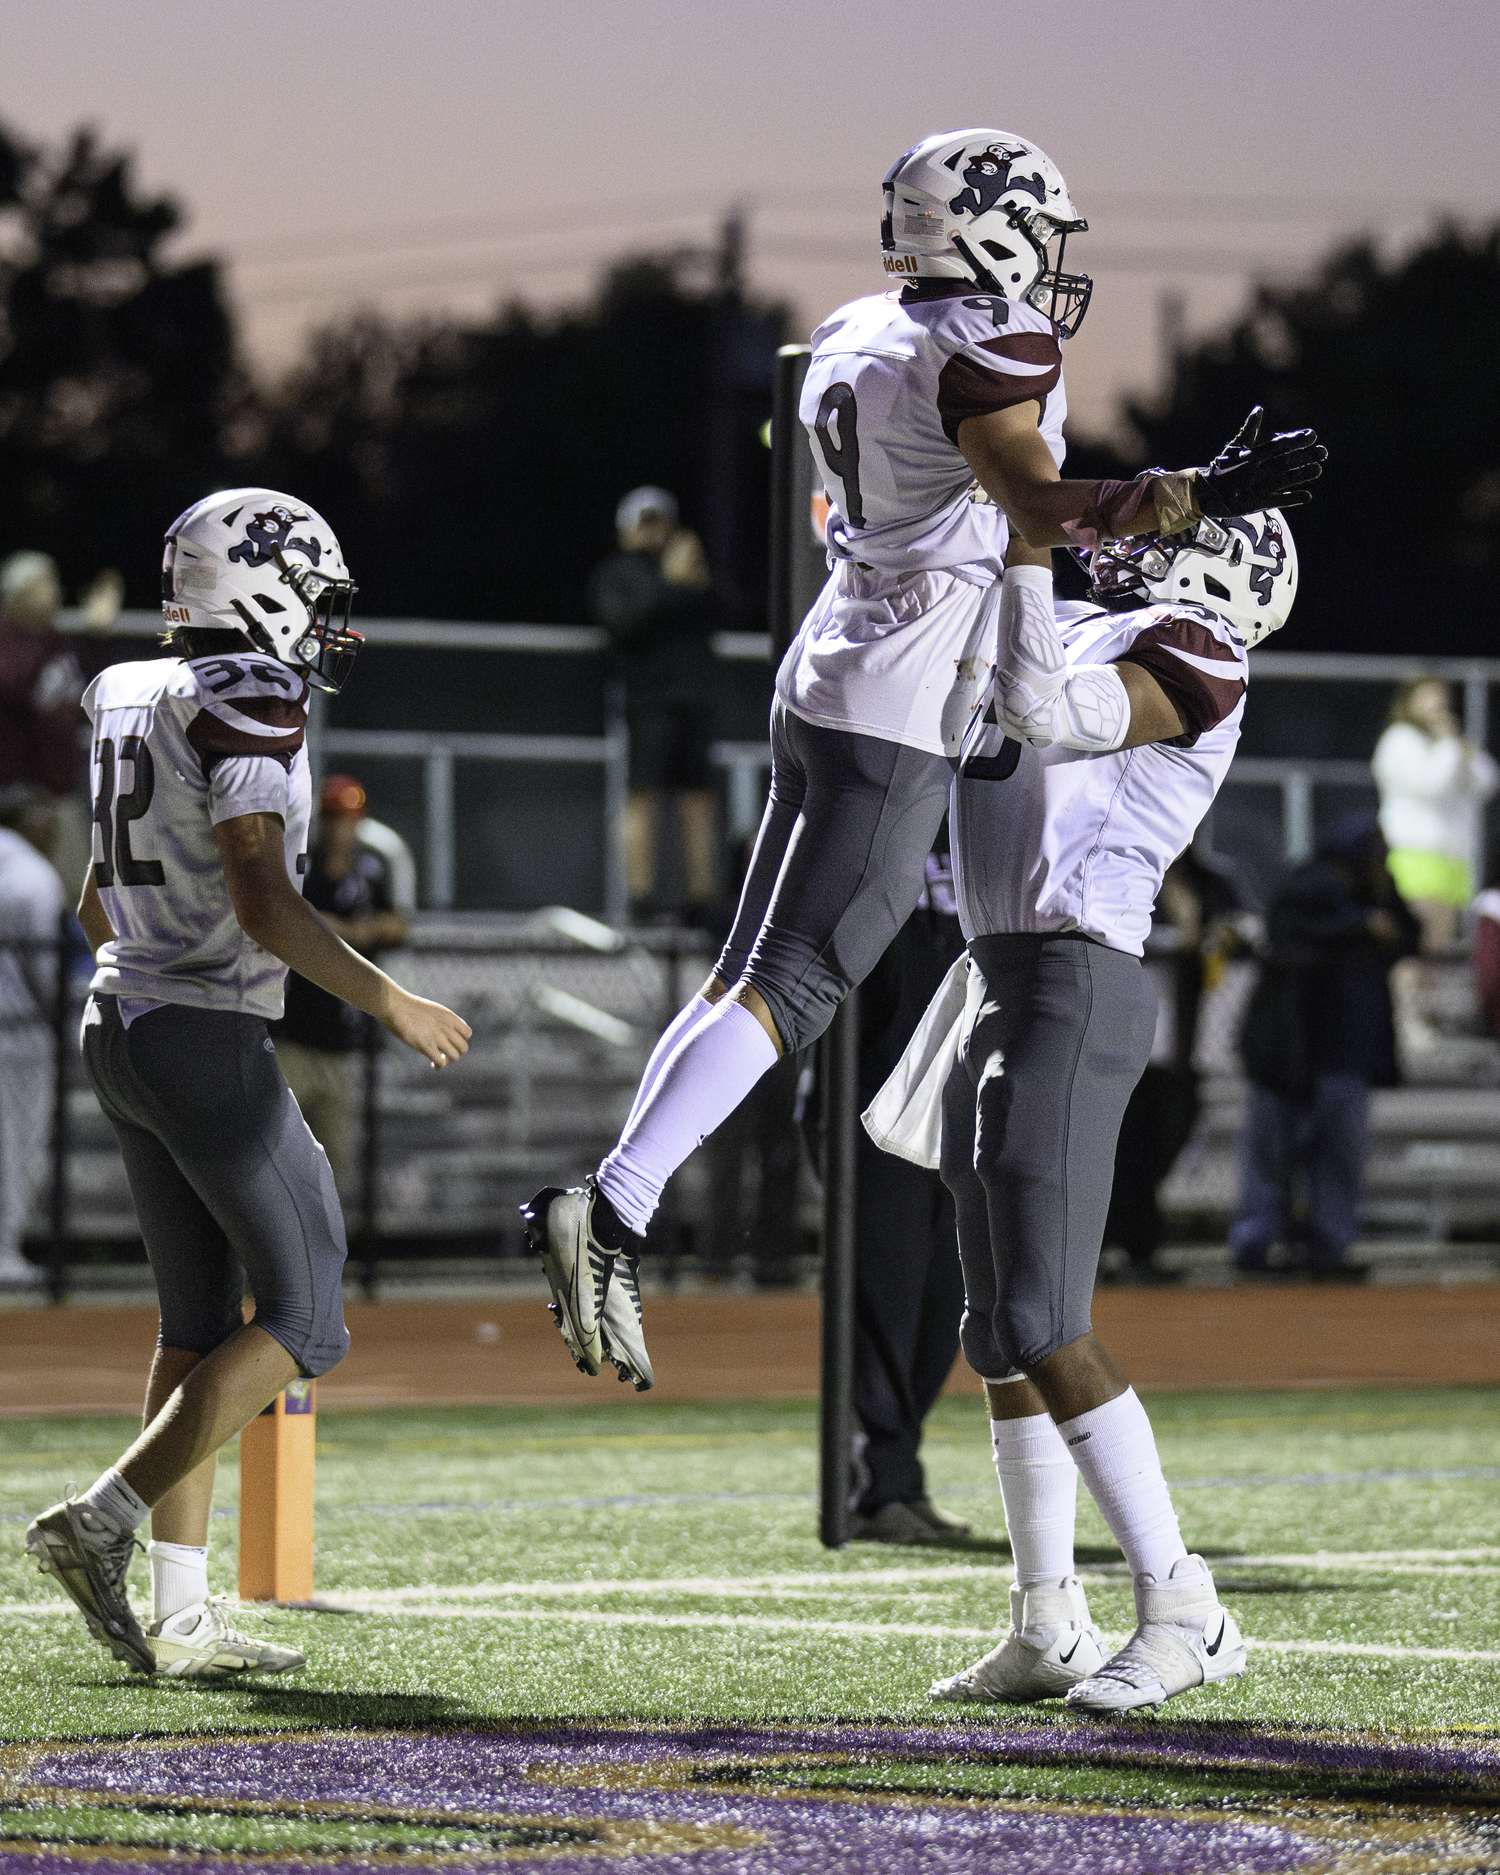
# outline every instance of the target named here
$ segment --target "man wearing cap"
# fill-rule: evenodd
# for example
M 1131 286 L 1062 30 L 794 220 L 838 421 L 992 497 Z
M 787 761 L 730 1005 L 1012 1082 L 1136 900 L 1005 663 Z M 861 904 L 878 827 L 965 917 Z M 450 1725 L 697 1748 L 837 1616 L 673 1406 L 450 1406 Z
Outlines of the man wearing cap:
M 363 1046 L 369 1019 L 362 1012 L 292 971 L 286 982 L 284 1019 L 270 1025 L 281 1069 L 315 1138 L 324 1148 L 342 1196 L 347 1197 L 354 1160 L 354 1061 Z M 302 895 L 346 943 L 364 955 L 404 941 L 410 922 L 393 889 L 391 859 L 362 836 L 366 812 L 366 789 L 350 775 L 332 775 L 322 783 L 316 838 L 309 854 Z
M 617 552 L 600 564 L 590 579 L 589 598 L 594 620 L 610 633 L 625 684 L 630 744 L 630 777 L 623 832 L 629 897 L 637 910 L 659 909 L 657 829 L 663 795 L 673 796 L 690 916 L 712 902 L 715 882 L 714 803 L 708 760 L 712 671 L 709 637 L 716 625 L 709 572 L 698 536 L 680 524 L 677 500 L 665 489 L 645 485 L 624 495 L 616 511 Z

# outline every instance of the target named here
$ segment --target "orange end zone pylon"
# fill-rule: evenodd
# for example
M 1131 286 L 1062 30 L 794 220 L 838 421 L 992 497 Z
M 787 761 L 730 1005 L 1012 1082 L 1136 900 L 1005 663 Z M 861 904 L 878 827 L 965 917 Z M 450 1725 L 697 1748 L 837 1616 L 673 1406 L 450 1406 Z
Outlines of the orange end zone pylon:
M 314 1380 L 297 1380 L 243 1428 L 240 1436 L 239 1593 L 241 1600 L 305 1603 L 312 1598 L 316 1397 Z

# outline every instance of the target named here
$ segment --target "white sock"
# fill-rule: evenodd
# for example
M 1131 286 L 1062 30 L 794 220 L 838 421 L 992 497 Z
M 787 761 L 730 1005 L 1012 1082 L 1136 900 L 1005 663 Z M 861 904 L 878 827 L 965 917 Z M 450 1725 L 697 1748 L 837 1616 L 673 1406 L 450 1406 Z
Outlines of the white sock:
M 77 1499 L 79 1503 L 121 1532 L 134 1532 L 149 1516 L 150 1508 L 135 1492 L 116 1469 L 110 1468 L 85 1492 Z
M 152 1540 L 147 1546 L 152 1582 L 153 1620 L 161 1621 L 185 1608 L 206 1600 L 208 1595 L 207 1566 L 207 1547 L 182 1545 Z
M 597 1180 L 622 1222 L 633 1232 L 643 1235 L 669 1177 L 738 1105 L 777 1059 L 777 1049 L 756 1016 L 737 1002 L 726 998 L 712 1008 L 678 1044 L 627 1126 L 616 1149 L 602 1162 Z
M 1058 1428 L 1086 1485 L 1125 1555 L 1135 1578 L 1147 1573 L 1165 1583 L 1174 1563 L 1186 1555 L 1148 1418 L 1132 1388 L 1123 1394 L 1090 1411 L 1060 1424 Z
M 674 1050 L 690 1029 L 715 1006 L 698 991 L 693 996 L 662 1033 L 649 1057 L 634 1097 L 625 1125 L 625 1132 L 629 1131 Z
M 1072 1574 L 1078 1469 L 1052 1418 L 1044 1413 L 1020 1419 L 991 1420 L 992 1444 L 1018 1583 L 1023 1589 L 1045 1583 L 1054 1585 Z

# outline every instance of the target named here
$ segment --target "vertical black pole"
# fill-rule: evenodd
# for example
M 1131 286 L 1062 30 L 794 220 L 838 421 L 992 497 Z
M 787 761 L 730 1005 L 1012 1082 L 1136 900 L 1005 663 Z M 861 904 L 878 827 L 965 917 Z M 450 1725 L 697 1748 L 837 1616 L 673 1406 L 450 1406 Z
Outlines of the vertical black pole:
M 68 1083 L 70 994 L 68 976 L 68 914 L 61 915 L 57 928 L 55 961 L 56 977 L 52 1015 L 54 1059 L 52 1146 L 48 1286 L 54 1304 L 62 1301 L 67 1285 L 68 1181 L 69 1136 L 67 1101 Z
M 825 552 L 812 532 L 811 503 L 814 490 L 814 465 L 808 438 L 797 411 L 811 353 L 806 345 L 780 347 L 777 355 L 772 424 L 771 566 L 769 616 L 773 662 L 777 664 L 826 578 Z
M 367 1300 L 374 1300 L 377 1282 L 378 1169 L 379 1151 L 378 1126 L 378 1065 L 381 1037 L 373 1018 L 365 1015 L 363 1040 L 362 1125 L 360 1180 L 360 1244 L 361 1284 Z
M 858 1081 L 859 1020 L 857 987 L 846 995 L 825 1038 L 823 1066 L 825 1137 L 821 1346 L 820 1441 L 820 1539 L 826 1547 L 841 1548 L 849 1536 L 850 1457 L 854 1427 L 853 1390 L 856 1224 L 856 1147 L 859 1118 Z

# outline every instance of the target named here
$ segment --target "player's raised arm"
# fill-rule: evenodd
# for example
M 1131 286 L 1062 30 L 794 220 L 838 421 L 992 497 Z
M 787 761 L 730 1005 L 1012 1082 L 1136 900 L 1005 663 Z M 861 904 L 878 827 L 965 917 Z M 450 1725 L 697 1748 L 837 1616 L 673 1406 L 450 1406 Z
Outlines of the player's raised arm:
M 1262 410 L 1254 408 L 1239 432 L 1206 467 L 1177 471 L 1147 470 L 1130 480 L 1064 480 L 1039 430 L 1037 404 L 1028 402 L 965 418 L 956 430 L 959 446 L 981 484 L 1032 548 L 1071 545 L 1093 550 L 1101 540 L 1185 531 L 1205 517 L 1215 519 L 1276 506 L 1291 507 L 1310 499 L 1310 485 L 1321 473 L 1326 451 L 1311 430 L 1283 433 L 1258 441 Z
M 235 914 L 246 935 L 310 981 L 375 1018 L 439 1069 L 466 1053 L 472 1031 L 467 1023 L 445 1006 L 414 996 L 344 942 L 303 899 L 292 884 L 286 868 L 283 822 L 273 813 L 255 813 L 220 822 L 214 829 Z

